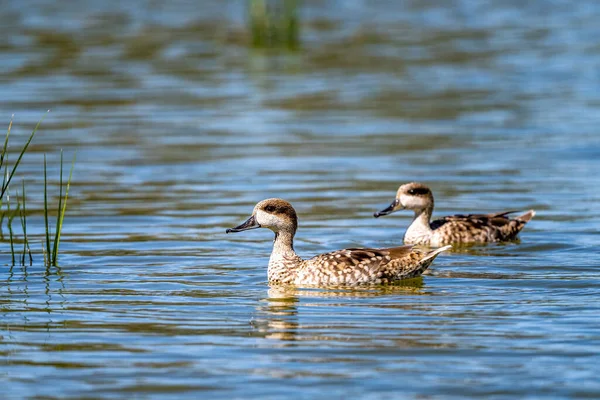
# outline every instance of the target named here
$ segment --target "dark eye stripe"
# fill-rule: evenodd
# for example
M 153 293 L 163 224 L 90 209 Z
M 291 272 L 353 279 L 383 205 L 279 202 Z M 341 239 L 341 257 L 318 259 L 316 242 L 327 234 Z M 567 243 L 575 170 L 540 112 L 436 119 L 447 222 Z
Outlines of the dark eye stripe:
M 410 189 L 408 192 L 409 194 L 414 195 L 425 195 L 429 193 L 430 192 L 429 189 L 425 188 L 417 188 L 413 189 Z
M 269 212 L 273 212 L 275 211 L 275 207 L 271 205 L 265 207 L 265 211 Z

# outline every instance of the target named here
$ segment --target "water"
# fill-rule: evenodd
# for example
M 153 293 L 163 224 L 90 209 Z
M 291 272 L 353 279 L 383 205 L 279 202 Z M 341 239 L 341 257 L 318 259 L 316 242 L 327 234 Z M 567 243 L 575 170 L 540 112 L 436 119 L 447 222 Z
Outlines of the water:
M 498 397 L 600 397 L 600 277 L 598 257 L 600 210 L 600 144 L 599 5 L 593 1 L 566 2 L 484 3 L 464 0 L 437 7 L 433 2 L 303 2 L 302 51 L 290 54 L 249 50 L 244 44 L 244 2 L 167 2 L 3 2 L 0 6 L 0 112 L 6 125 L 14 112 L 13 152 L 47 109 L 51 109 L 19 171 L 28 186 L 35 265 L 11 268 L 7 238 L 0 243 L 0 377 L 4 397 L 21 398 L 279 398 L 292 394 L 297 398 Z M 282 290 L 266 285 L 266 266 L 273 234 L 264 230 L 225 235 L 224 230 L 247 219 L 256 201 L 276 195 L 294 203 L 301 220 L 295 249 L 304 257 L 349 246 L 397 246 L 411 217 L 406 212 L 375 220 L 371 213 L 390 203 L 398 185 L 412 179 L 429 183 L 437 199 L 436 215 L 535 208 L 538 213 L 516 243 L 479 247 L 440 255 L 426 277 L 393 287 L 356 290 Z M 47 153 L 51 180 L 56 183 L 60 148 L 68 161 L 77 149 L 77 162 L 61 247 L 60 268 L 46 271 L 41 258 L 42 156 Z

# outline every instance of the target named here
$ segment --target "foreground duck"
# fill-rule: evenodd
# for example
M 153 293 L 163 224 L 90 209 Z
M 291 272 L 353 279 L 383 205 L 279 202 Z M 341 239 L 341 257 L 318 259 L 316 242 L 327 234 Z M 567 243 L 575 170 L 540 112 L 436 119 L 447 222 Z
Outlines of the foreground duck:
M 510 211 L 493 214 L 476 214 L 447 216 L 430 222 L 434 206 L 434 200 L 431 190 L 424 184 L 413 182 L 400 186 L 397 192 L 395 200 L 385 209 L 374 214 L 375 218 L 392 213 L 401 209 L 414 210 L 414 219 L 404 235 L 404 242 L 410 244 L 419 244 L 437 246 L 448 244 L 461 244 L 494 242 L 511 240 L 515 238 L 525 225 L 529 221 L 534 217 L 535 211 L 531 210 L 513 219 L 507 216 L 516 211 Z
M 307 260 L 302 259 L 294 252 L 293 241 L 297 228 L 297 215 L 291 204 L 281 199 L 273 198 L 261 201 L 256 205 L 250 218 L 242 224 L 234 228 L 227 229 L 226 233 L 237 232 L 259 228 L 268 228 L 275 233 L 273 249 L 268 266 L 268 279 L 270 283 L 276 283 L 313 286 L 348 286 L 378 284 L 385 284 L 395 281 L 419 276 L 428 268 L 438 254 L 451 247 L 447 246 L 430 251 L 421 251 L 409 246 L 405 246 L 383 249 L 346 249 L 319 255 Z

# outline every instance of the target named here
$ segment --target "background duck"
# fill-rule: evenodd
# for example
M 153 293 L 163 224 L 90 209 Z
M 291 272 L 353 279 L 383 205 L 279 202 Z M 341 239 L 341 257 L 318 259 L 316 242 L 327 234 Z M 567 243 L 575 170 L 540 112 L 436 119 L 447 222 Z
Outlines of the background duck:
M 259 228 L 270 228 L 275 234 L 274 244 L 268 267 L 268 279 L 270 283 L 277 283 L 314 286 L 347 286 L 390 283 L 397 280 L 417 277 L 425 271 L 439 253 L 448 249 L 450 245 L 431 251 L 422 251 L 409 246 L 405 246 L 383 249 L 364 249 L 352 248 L 319 255 L 305 261 L 294 252 L 293 241 L 297 228 L 297 215 L 290 202 L 277 198 L 262 200 L 256 205 L 250 218 L 235 228 L 227 229 L 226 233 L 237 232 Z
M 447 244 L 458 244 L 481 243 L 504 241 L 515 239 L 526 223 L 534 217 L 535 211 L 531 210 L 511 220 L 508 215 L 517 211 L 510 211 L 488 214 L 475 214 L 447 216 L 430 222 L 434 206 L 434 200 L 432 192 L 426 185 L 416 182 L 411 182 L 400 186 L 397 192 L 395 200 L 386 208 L 374 214 L 375 218 L 403 209 L 414 210 L 414 219 L 404 235 L 404 242 L 410 244 L 420 244 L 436 246 Z

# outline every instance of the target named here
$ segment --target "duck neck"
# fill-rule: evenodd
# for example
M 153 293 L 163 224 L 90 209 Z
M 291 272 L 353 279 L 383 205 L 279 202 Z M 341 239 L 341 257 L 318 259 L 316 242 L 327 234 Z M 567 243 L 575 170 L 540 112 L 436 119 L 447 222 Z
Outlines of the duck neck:
M 418 238 L 429 237 L 433 232 L 430 226 L 430 220 L 432 215 L 433 207 L 428 207 L 428 208 L 417 210 L 415 210 L 414 217 L 412 222 L 405 233 L 404 240 L 408 242 L 415 242 Z
M 295 252 L 293 248 L 293 240 L 294 232 L 284 231 L 280 231 L 275 233 L 274 243 L 268 267 L 268 278 L 270 282 L 285 283 L 293 283 L 302 260 Z

